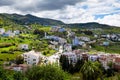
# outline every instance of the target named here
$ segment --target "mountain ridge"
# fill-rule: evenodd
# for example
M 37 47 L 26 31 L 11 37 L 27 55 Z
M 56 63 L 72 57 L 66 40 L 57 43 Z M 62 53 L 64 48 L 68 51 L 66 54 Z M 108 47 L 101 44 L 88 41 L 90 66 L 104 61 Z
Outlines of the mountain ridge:
M 42 18 L 38 17 L 28 14 L 26 15 L 14 14 L 1 13 L 0 16 L 1 18 L 1 16 L 6 18 L 12 21 L 13 22 L 17 23 L 18 24 L 24 25 L 27 24 L 31 24 L 35 23 L 43 25 L 55 25 L 56 24 L 61 25 L 65 24 L 61 21 L 47 18 Z
M 35 23 L 43 25 L 64 25 L 70 27 L 75 27 L 90 28 L 105 28 L 114 27 L 118 27 L 116 26 L 111 26 L 106 24 L 102 24 L 95 22 L 81 23 L 73 23 L 67 24 L 59 20 L 56 20 L 47 18 L 43 18 L 39 17 L 29 14 L 24 15 L 13 13 L 15 14 L 1 13 L 0 12 L 0 17 L 2 17 L 9 20 L 10 21 L 16 23 L 20 25 L 33 24 Z

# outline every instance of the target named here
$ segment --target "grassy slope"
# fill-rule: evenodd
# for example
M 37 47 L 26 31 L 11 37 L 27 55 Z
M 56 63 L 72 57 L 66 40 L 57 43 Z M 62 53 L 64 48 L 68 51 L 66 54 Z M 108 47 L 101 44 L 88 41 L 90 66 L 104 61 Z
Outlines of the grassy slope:
M 45 30 L 43 31 L 49 32 L 50 28 L 51 27 L 45 27 L 37 25 L 37 27 L 32 25 L 32 31 L 31 29 L 30 33 L 25 34 L 27 33 L 20 34 L 21 37 L 17 36 L 12 38 L 10 37 L 2 37 L 1 35 L 0 40 L 0 44 L 15 44 L 8 47 L 6 47 L 0 48 L 0 59 L 3 60 L 3 61 L 1 61 L 0 60 L 0 64 L 1 62 L 2 64 L 4 60 L 5 62 L 8 57 L 10 60 L 17 58 L 16 57 L 16 56 L 21 54 L 25 52 L 20 50 L 19 51 L 18 47 L 20 44 L 28 44 L 31 49 L 33 45 L 33 47 L 37 47 L 38 44 L 41 43 L 43 43 L 39 45 L 40 47 L 39 46 L 39 51 L 44 53 L 45 55 L 49 56 L 55 53 L 56 51 L 50 48 L 48 48 L 48 45 L 47 40 L 42 40 L 36 39 L 37 35 L 33 35 L 33 31 L 36 29 Z M 17 51 L 12 51 L 12 55 L 11 52 L 10 52 L 12 48 L 14 50 L 18 49 Z M 2 27 L 5 28 L 5 26 Z M 18 30 L 20 29 L 18 28 L 17 28 Z M 26 30 L 28 31 L 27 28 Z M 9 29 L 8 27 L 7 29 Z

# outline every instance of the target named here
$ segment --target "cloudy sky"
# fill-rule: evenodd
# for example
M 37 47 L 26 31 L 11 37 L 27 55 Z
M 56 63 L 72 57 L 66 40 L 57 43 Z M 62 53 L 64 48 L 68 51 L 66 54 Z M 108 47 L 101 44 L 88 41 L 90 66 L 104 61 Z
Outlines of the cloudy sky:
M 120 26 L 120 0 L 0 0 L 0 13 L 11 13 L 26 14 L 31 14 L 39 17 L 50 18 L 54 19 L 61 20 L 66 23 L 79 23 L 94 22 L 98 22 L 103 24 L 107 24 L 111 25 Z

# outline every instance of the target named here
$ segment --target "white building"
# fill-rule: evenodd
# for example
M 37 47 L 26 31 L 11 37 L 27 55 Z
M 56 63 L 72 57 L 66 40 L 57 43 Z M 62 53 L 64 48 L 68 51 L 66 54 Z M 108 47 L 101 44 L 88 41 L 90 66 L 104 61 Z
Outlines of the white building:
M 0 28 L 0 34 L 2 34 L 6 31 L 5 30 L 4 28 Z
M 55 32 L 56 32 L 62 27 L 56 26 L 52 26 L 50 31 Z
M 62 55 L 66 56 L 68 59 L 70 64 L 71 63 L 73 64 L 77 62 L 77 55 L 73 52 L 64 52 Z
M 71 32 L 71 30 L 68 30 L 67 32 L 67 36 L 68 38 L 73 37 L 75 36 L 75 32 Z
M 20 31 L 19 30 L 16 30 L 15 29 L 14 34 L 19 35 L 20 33 Z
M 33 49 L 32 51 L 24 53 L 22 55 L 24 58 L 24 60 L 27 64 L 32 65 L 37 65 L 39 63 L 40 59 L 40 53 L 39 52 L 35 52 Z
M 56 54 L 53 55 L 49 57 L 48 58 L 48 62 L 46 63 L 50 64 L 54 64 L 57 63 L 59 66 L 59 60 L 60 56 Z
M 92 61 L 97 61 L 98 59 L 98 55 L 89 55 L 89 60 Z
M 78 49 L 73 51 L 76 55 L 78 60 L 81 60 L 82 58 L 82 54 L 85 54 L 85 51 Z
M 9 30 L 3 34 L 3 36 L 10 37 L 14 37 L 15 36 L 15 32 L 14 34 L 11 30 Z
M 81 46 L 85 45 L 85 42 L 83 41 L 79 41 L 79 45 Z
M 98 35 L 96 34 L 93 36 L 96 38 L 98 38 Z
M 59 48 L 59 52 L 62 53 L 63 53 L 63 45 L 60 45 Z
M 109 46 L 110 43 L 106 41 L 104 43 L 103 41 L 103 46 Z
M 22 44 L 18 47 L 23 50 L 28 50 L 29 48 L 28 44 Z
M 88 42 L 90 41 L 90 38 L 88 37 L 79 37 L 80 40 Z
M 76 37 L 72 40 L 72 44 L 75 46 L 79 45 L 79 41 L 78 37 Z
M 59 38 L 59 41 L 57 41 L 61 44 L 67 43 L 67 40 L 63 38 Z
M 72 51 L 72 45 L 70 44 L 65 44 L 64 47 L 64 51 L 68 51 L 66 52 Z
M 46 39 L 47 37 L 47 33 L 45 31 L 44 36 Z

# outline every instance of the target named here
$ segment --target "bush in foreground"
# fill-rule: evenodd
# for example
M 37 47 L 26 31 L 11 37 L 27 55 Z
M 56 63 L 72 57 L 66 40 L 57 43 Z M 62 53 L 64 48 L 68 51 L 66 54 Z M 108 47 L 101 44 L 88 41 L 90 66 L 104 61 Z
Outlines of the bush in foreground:
M 28 78 L 28 80 L 69 80 L 70 78 L 69 74 L 63 71 L 60 67 L 53 65 L 45 65 L 47 66 L 42 66 L 38 67 L 40 66 L 35 66 L 27 71 L 26 74 L 26 75 Z
M 7 70 L 5 70 L 0 67 L 0 80 L 70 80 L 70 75 L 62 70 L 60 67 L 53 65 L 47 65 L 45 66 L 35 66 L 29 69 L 24 73 L 20 72 L 15 72 Z

